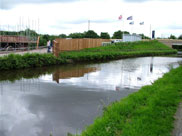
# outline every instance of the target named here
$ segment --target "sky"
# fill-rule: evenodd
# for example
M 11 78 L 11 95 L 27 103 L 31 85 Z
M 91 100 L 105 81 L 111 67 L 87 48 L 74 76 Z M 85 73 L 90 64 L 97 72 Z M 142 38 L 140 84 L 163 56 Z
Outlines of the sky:
M 28 28 L 32 29 L 42 34 L 53 34 L 58 35 L 63 33 L 67 35 L 71 33 L 88 31 L 88 20 L 90 20 L 90 30 L 93 30 L 99 34 L 102 32 L 108 32 L 112 36 L 115 31 L 121 30 L 128 31 L 131 33 L 143 33 L 147 36 L 151 36 L 151 30 L 155 30 L 156 34 L 156 37 L 160 37 L 165 38 L 172 34 L 178 37 L 178 36 L 182 34 L 182 20 L 181 16 L 182 10 L 181 6 L 182 4 L 182 0 L 0 0 L 0 30 L 19 31 Z M 133 16 L 134 25 L 129 25 L 130 21 L 125 18 Z M 117 18 L 122 14 L 122 19 L 120 20 Z M 144 22 L 144 25 L 139 25 L 140 22 Z

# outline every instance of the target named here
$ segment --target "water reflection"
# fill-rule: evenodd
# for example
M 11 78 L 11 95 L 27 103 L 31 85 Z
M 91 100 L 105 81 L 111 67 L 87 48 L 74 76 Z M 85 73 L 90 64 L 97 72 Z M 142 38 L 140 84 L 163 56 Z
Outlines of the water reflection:
M 12 136 L 16 135 L 21 136 L 41 136 L 48 135 L 52 131 L 54 136 L 65 136 L 69 132 L 74 133 L 79 132 L 87 125 L 92 123 L 93 119 L 101 113 L 103 104 L 107 105 L 111 102 L 119 99 L 126 96 L 136 90 L 124 91 L 124 89 L 122 93 L 116 93 L 111 91 L 105 92 L 99 89 L 99 90 L 92 92 L 92 89 L 83 88 L 75 87 L 61 87 L 57 84 L 49 83 L 45 82 L 39 84 L 39 80 L 35 80 L 30 82 L 25 82 L 28 81 L 24 79 L 21 81 L 17 81 L 13 83 L 0 83 L 1 87 L 0 104 L 0 131 L 1 136 Z M 23 85 L 20 83 L 24 81 Z
M 102 113 L 103 104 L 107 105 L 112 102 L 127 96 L 135 91 L 144 85 L 150 84 L 167 72 L 172 68 L 178 67 L 182 59 L 179 58 L 144 57 L 146 58 L 136 58 L 113 61 L 107 63 L 83 65 L 69 65 L 58 67 L 44 68 L 24 70 L 14 72 L 4 72 L 0 74 L 0 136 L 48 136 L 52 131 L 54 136 L 66 136 L 67 132 L 78 133 L 86 127 L 84 126 L 91 124 L 94 118 Z
M 80 67 L 72 67 L 72 69 L 59 69 L 54 72 L 53 76 L 53 80 L 57 82 L 58 84 L 60 80 L 58 79 L 67 79 L 75 77 L 82 77 L 87 73 L 95 72 L 100 68 L 92 67 L 82 67 L 78 66 Z
M 18 80 L 27 79 L 33 79 L 31 78 L 37 79 L 42 76 L 53 74 L 54 76 L 53 80 L 57 80 L 56 81 L 60 78 L 64 78 L 79 77 L 83 76 L 86 73 L 94 72 L 98 70 L 99 70 L 99 68 L 93 67 L 91 68 L 86 66 L 82 64 L 74 65 L 68 64 L 70 65 L 57 66 L 47 67 L 35 68 L 16 70 L 11 71 L 13 70 L 4 71 L 0 73 L 0 81 L 7 81 L 14 82 Z M 60 73 L 66 74 L 68 75 L 59 76 Z
M 60 84 L 63 86 L 64 85 L 75 85 L 80 87 L 91 88 L 101 88 L 107 90 L 114 90 L 118 91 L 123 89 L 121 88 L 125 88 L 127 89 L 131 88 L 138 89 L 145 85 L 148 85 L 152 83 L 157 79 L 161 77 L 164 73 L 168 72 L 171 68 L 179 67 L 179 63 L 182 59 L 180 58 L 174 58 L 152 57 L 143 57 L 145 58 L 127 59 L 117 61 L 113 61 L 108 63 L 93 65 L 90 66 L 95 67 L 99 67 L 99 70 L 95 71 L 96 72 L 88 73 L 86 74 L 81 77 L 75 77 L 67 76 L 70 78 L 66 78 L 66 79 L 62 76 Z M 71 72 L 66 71 L 71 75 L 73 73 Z M 80 72 L 75 70 L 74 72 L 78 72 L 77 75 Z

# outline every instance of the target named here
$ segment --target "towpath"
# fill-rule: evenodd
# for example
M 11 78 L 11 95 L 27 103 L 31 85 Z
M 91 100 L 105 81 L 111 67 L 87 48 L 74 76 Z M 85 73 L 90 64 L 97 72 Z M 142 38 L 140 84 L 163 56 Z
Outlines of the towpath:
M 175 115 L 175 125 L 174 123 L 175 127 L 172 133 L 172 136 L 182 136 L 182 102 L 181 102 L 179 107 Z

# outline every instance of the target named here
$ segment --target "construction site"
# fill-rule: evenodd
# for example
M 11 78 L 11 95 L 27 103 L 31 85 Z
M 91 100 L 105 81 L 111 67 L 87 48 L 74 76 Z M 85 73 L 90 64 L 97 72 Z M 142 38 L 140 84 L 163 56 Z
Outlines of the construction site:
M 33 20 L 20 18 L 18 23 L 15 25 L 14 26 L 6 25 L 0 22 L 0 52 L 1 54 L 8 51 L 24 51 L 33 49 L 38 48 L 39 40 L 39 38 L 37 32 L 39 32 L 39 20 Z

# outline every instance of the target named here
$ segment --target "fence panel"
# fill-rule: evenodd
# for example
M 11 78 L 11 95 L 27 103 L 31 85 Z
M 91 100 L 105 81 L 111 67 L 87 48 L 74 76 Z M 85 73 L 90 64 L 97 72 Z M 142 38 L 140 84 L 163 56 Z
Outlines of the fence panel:
M 74 51 L 83 49 L 88 48 L 90 48 L 102 46 L 102 42 L 110 42 L 110 39 L 89 39 L 91 38 L 83 39 L 63 39 L 57 38 L 56 41 L 58 43 L 54 44 L 54 48 L 53 51 L 55 56 L 57 56 L 60 52 L 67 51 Z

